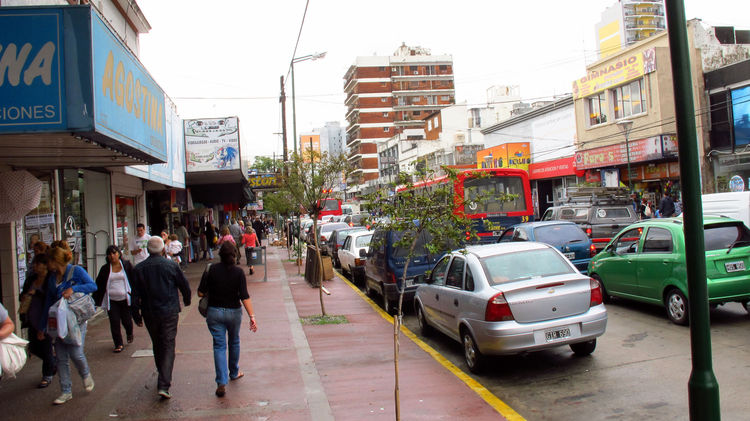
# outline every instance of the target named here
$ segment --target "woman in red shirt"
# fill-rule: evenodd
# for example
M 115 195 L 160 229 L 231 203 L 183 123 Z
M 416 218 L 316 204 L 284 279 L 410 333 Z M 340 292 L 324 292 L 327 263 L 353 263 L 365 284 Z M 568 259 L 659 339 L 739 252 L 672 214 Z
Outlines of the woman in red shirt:
M 257 236 L 254 229 L 249 226 L 245 230 L 245 232 L 242 237 L 242 245 L 244 245 L 245 249 L 246 258 L 249 269 L 249 273 L 251 276 L 254 272 L 254 268 L 251 264 L 251 260 L 252 248 L 259 246 Z

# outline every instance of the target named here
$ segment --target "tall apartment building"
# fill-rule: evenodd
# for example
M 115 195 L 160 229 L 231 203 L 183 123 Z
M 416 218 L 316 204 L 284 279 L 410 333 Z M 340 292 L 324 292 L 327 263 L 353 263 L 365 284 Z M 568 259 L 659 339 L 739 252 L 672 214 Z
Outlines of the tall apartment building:
M 666 20 L 664 0 L 619 0 L 603 12 L 601 21 L 596 26 L 597 49 L 600 59 L 616 54 L 624 48 L 636 42 L 652 36 L 666 29 Z
M 455 96 L 452 55 L 432 55 L 428 49 L 407 46 L 403 44 L 390 56 L 369 56 L 357 57 L 354 64 L 346 71 L 344 89 L 347 96 L 345 103 L 348 108 L 346 118 L 348 122 L 346 141 L 350 161 L 355 169 L 348 184 L 359 184 L 378 178 L 378 163 L 377 142 L 387 140 L 405 129 L 425 127 L 424 118 L 436 111 L 455 103 Z
M 321 152 L 326 152 L 330 155 L 337 156 L 345 153 L 345 148 L 344 141 L 346 133 L 344 128 L 340 126 L 340 122 L 326 122 L 324 127 L 316 129 L 314 130 L 320 132 Z

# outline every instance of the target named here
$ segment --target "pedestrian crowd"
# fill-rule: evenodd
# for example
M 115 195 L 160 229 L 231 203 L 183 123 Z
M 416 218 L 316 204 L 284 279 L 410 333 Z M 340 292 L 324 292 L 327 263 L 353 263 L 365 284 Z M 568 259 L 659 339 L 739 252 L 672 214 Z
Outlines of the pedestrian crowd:
M 675 216 L 679 216 L 682 212 L 682 205 L 680 201 L 675 201 L 671 193 L 667 190 L 661 198 L 657 207 L 644 196 L 639 200 L 636 193 L 631 194 L 632 207 L 640 219 L 661 218 L 666 218 Z
M 219 263 L 207 265 L 196 294 L 207 299 L 206 324 L 213 341 L 216 393 L 219 398 L 225 396 L 227 383 L 245 376 L 239 369 L 240 332 L 243 308 L 250 319 L 249 329 L 254 333 L 258 328 L 247 286 L 246 274 L 239 266 L 243 247 L 249 273 L 253 275 L 252 252 L 273 228 L 273 221 L 255 217 L 254 221 L 231 219 L 218 230 L 213 223 L 195 221 L 189 230 L 178 220 L 174 221 L 175 232 L 162 231 L 157 237 L 148 235 L 143 224 L 137 225 L 135 234 L 127 244 L 134 263 L 126 259 L 118 246 L 112 245 L 106 249 L 106 262 L 99 270 L 95 281 L 83 267 L 72 264 L 73 254 L 67 241 L 55 241 L 48 246 L 40 240 L 34 244 L 34 256 L 19 298 L 21 327 L 28 329 L 29 352 L 42 360 L 42 374 L 38 389 L 50 386 L 56 374 L 59 379 L 61 394 L 52 402 L 60 406 L 73 398 L 73 382 L 71 378 L 71 360 L 82 381 L 85 392 L 93 392 L 95 384 L 84 350 L 87 325 L 95 306 L 101 307 L 108 316 L 114 353 L 121 353 L 135 338 L 135 327 L 145 327 L 152 342 L 154 361 L 158 375 L 156 390 L 160 399 L 169 399 L 175 355 L 175 343 L 181 306 L 191 306 L 191 290 L 183 270 L 188 263 L 213 258 L 213 250 L 218 247 Z M 15 326 L 6 309 L 0 303 L 0 342 L 15 332 Z

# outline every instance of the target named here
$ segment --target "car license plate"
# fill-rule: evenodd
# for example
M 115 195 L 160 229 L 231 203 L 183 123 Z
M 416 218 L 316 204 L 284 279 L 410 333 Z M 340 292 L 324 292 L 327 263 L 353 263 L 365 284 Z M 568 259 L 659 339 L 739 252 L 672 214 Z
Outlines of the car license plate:
M 557 340 L 566 338 L 571 336 L 570 328 L 565 328 L 545 331 L 545 338 L 547 342 L 551 342 Z
M 406 281 L 405 286 L 408 287 L 413 286 L 414 282 L 414 278 L 407 278 Z
M 492 234 L 492 236 L 494 236 L 498 237 L 502 235 L 502 231 L 493 231 Z
M 575 253 L 573 252 L 566 252 L 568 253 L 563 253 L 565 257 L 569 259 L 569 260 L 573 260 L 575 257 Z
M 733 262 L 725 263 L 725 268 L 728 273 L 735 272 L 743 271 L 745 270 L 745 266 L 744 261 L 736 261 L 738 262 Z

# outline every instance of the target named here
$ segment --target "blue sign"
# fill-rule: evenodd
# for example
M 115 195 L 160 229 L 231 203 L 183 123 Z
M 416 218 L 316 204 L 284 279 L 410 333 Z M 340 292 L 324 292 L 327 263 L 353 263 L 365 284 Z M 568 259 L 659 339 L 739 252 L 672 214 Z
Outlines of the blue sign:
M 167 131 L 164 93 L 141 64 L 109 29 L 96 13 L 92 13 L 94 101 L 95 130 L 163 161 L 167 161 L 166 133 Z
M 185 147 L 183 135 L 183 124 L 173 107 L 167 106 L 168 111 L 166 123 L 167 129 L 167 152 L 169 157 L 166 163 L 160 164 L 129 166 L 125 167 L 124 173 L 157 182 L 171 187 L 180 188 L 185 188 Z
M 47 131 L 66 127 L 63 52 L 63 22 L 61 9 L 49 9 L 37 11 L 31 10 L 0 10 L 0 81 L 0 132 Z

